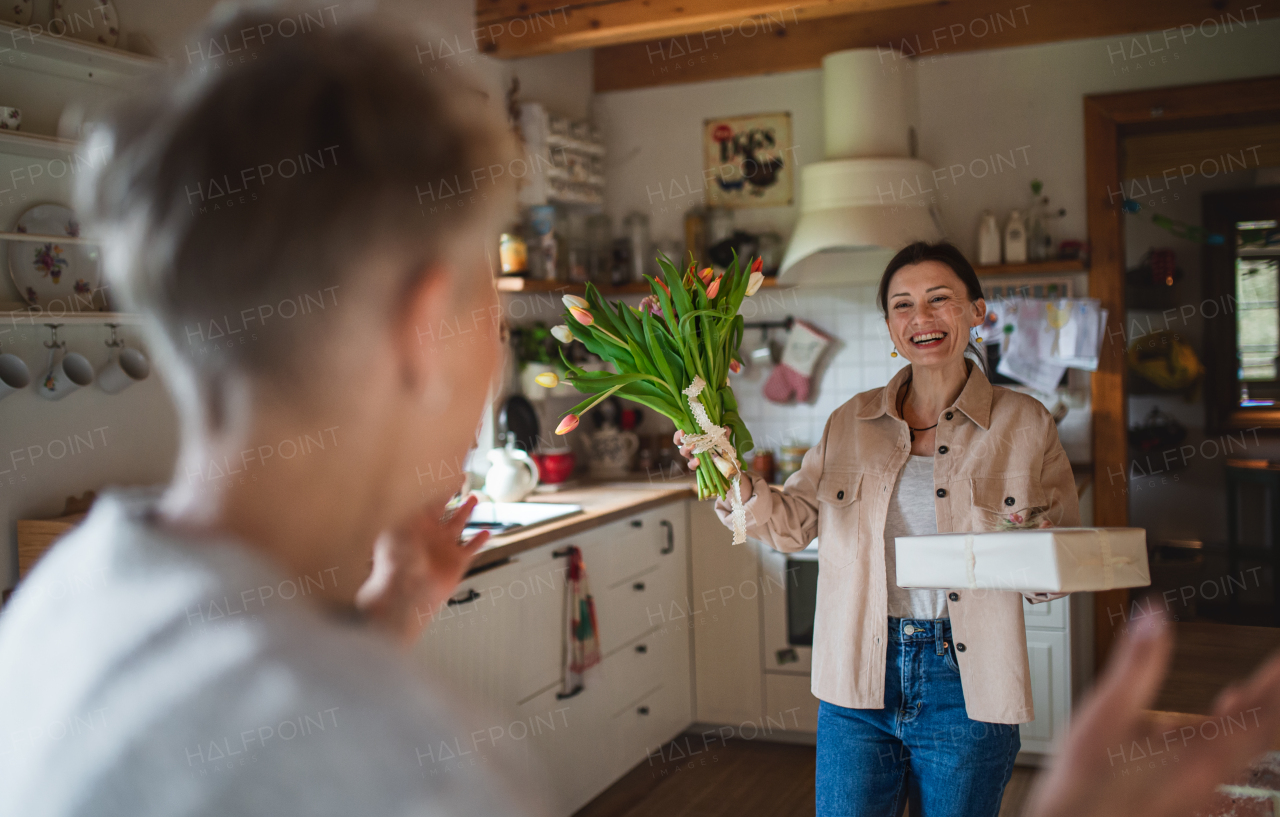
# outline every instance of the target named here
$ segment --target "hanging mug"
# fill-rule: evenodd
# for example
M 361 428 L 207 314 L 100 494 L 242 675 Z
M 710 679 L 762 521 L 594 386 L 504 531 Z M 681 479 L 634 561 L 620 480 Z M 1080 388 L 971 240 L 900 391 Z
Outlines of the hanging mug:
M 53 348 L 50 353 L 50 363 L 48 371 L 38 389 L 42 396 L 51 400 L 59 400 L 78 389 L 92 383 L 94 375 L 92 367 L 86 358 L 78 353 L 66 352 L 59 359 L 58 348 Z
M 7 354 L 0 354 L 0 399 L 5 398 L 16 391 L 27 387 L 31 381 L 31 374 L 25 362 L 17 355 Z
M 97 382 L 101 389 L 110 394 L 116 394 L 128 387 L 147 378 L 150 372 L 150 361 L 141 351 L 127 347 L 121 346 L 114 349 L 108 362 L 98 373 Z

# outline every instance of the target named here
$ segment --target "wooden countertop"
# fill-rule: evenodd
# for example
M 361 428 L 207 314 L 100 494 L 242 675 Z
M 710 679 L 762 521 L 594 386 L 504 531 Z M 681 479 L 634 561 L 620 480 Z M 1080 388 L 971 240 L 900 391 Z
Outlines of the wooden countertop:
M 659 506 L 696 497 L 693 480 L 680 481 L 650 482 L 646 481 L 585 484 L 581 487 L 546 493 L 537 493 L 529 497 L 530 501 L 582 505 L 581 512 L 491 538 L 473 562 L 472 569 L 481 568 L 544 545 Z

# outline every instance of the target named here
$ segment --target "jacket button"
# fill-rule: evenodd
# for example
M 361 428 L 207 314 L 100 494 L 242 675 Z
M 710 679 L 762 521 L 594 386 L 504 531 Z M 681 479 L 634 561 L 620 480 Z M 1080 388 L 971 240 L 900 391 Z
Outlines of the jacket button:
M 948 597 L 950 601 L 954 602 L 959 600 L 959 593 L 951 592 Z
M 837 492 L 837 499 L 842 500 L 844 497 L 844 492 L 845 491 L 841 490 Z
M 947 446 L 943 445 L 938 448 L 938 453 L 941 454 L 946 454 L 949 450 Z
M 938 488 L 935 494 L 940 498 L 945 498 L 947 493 L 946 489 Z
M 962 652 L 966 651 L 966 646 L 962 643 L 957 642 L 956 647 L 957 651 Z
M 953 413 L 948 411 L 945 415 L 945 419 L 949 421 L 953 419 Z
M 1010 496 L 1005 498 L 1004 503 L 1007 506 L 1013 506 L 1016 501 L 1014 497 Z

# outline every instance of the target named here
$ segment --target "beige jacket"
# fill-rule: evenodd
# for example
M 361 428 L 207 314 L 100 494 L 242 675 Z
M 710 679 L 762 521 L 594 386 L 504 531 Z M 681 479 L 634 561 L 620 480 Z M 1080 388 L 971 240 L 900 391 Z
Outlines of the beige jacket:
M 800 470 L 780 490 L 753 476 L 754 496 L 746 503 L 748 534 L 783 552 L 801 550 L 818 537 L 819 572 L 812 666 L 812 693 L 820 699 L 847 708 L 883 708 L 888 617 L 884 533 L 889 501 L 898 475 L 910 455 L 909 429 L 897 410 L 897 394 L 911 373 L 907 366 L 886 387 L 859 394 L 832 413 L 820 441 L 806 453 Z M 1079 508 L 1073 475 L 1050 414 L 1035 398 L 991 384 L 975 365 L 955 405 L 944 412 L 937 427 L 934 472 L 936 518 L 938 532 L 991 531 L 1009 514 L 1041 509 L 1054 526 L 1079 526 Z M 978 721 L 1014 724 L 1034 720 L 1022 603 L 1019 592 L 958 589 L 949 590 L 948 603 L 968 717 Z M 716 508 L 727 523 L 729 505 L 721 500 Z

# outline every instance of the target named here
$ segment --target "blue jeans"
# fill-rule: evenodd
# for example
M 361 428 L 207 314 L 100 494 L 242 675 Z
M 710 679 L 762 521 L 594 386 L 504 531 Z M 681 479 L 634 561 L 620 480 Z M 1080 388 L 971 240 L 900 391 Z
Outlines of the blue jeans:
M 909 800 L 911 817 L 996 817 L 1021 743 L 1017 725 L 984 723 L 967 718 L 949 621 L 889 618 L 884 709 L 850 709 L 820 701 L 817 742 L 816 809 L 818 817 L 898 817 Z

